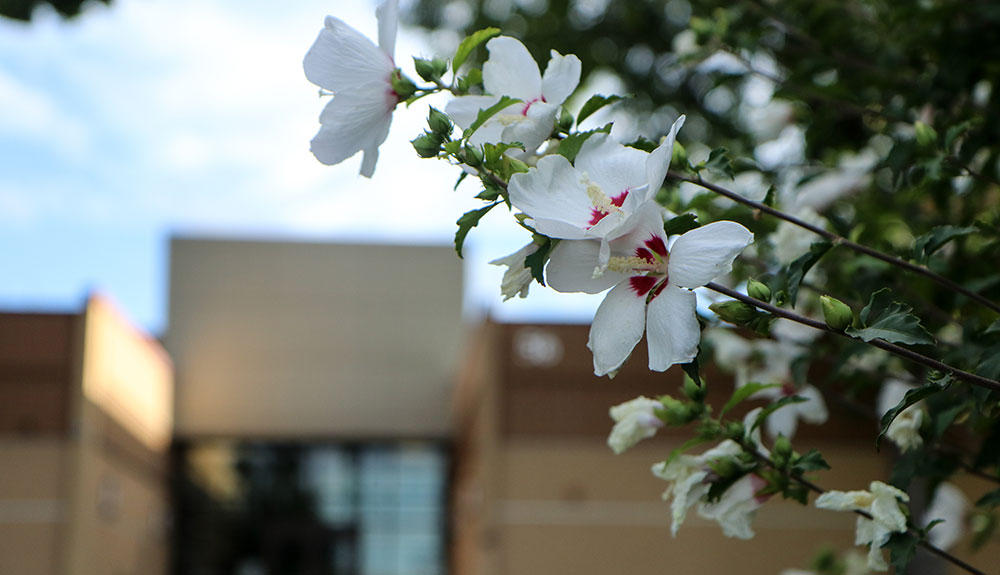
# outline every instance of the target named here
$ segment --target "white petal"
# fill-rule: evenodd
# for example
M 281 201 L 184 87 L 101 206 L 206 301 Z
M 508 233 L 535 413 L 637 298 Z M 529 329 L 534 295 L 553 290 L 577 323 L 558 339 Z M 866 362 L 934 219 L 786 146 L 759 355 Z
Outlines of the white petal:
M 771 413 L 767 418 L 765 423 L 769 437 L 776 438 L 781 434 L 788 438 L 793 438 L 797 429 L 798 419 L 799 415 L 794 408 L 797 404 L 779 409 Z
M 797 410 L 799 417 L 811 424 L 821 424 L 826 422 L 828 418 L 828 411 L 826 407 L 824 399 L 819 389 L 811 385 L 806 385 L 796 392 L 797 394 L 808 399 L 808 401 L 803 403 L 794 405 Z
M 534 169 L 512 176 L 509 185 L 510 200 L 513 205 L 535 220 L 536 231 L 551 237 L 576 239 L 587 236 L 584 232 L 592 217 L 592 206 L 585 186 L 581 184 L 575 170 L 565 157 L 557 155 L 543 157 Z M 568 236 L 565 228 L 550 227 L 545 223 L 549 220 L 570 224 L 575 230 L 575 234 Z
M 329 165 L 337 164 L 363 149 L 367 151 L 373 150 L 385 140 L 391 120 L 391 107 L 387 107 L 385 101 L 371 95 L 371 90 L 359 90 L 360 94 L 355 92 L 346 92 L 334 97 L 332 101 L 324 108 L 320 118 L 322 126 L 320 130 L 311 142 L 311 150 L 320 162 Z M 378 157 L 373 155 L 372 161 Z
M 546 271 L 546 278 L 549 286 L 556 291 L 570 293 L 574 292 L 597 293 L 608 289 L 626 279 L 626 275 L 608 270 L 601 277 L 593 278 L 594 269 L 598 266 L 600 246 L 600 240 L 562 240 L 552 251 Z
M 969 501 L 961 490 L 951 483 L 944 482 L 940 484 L 936 490 L 933 499 L 924 514 L 922 522 L 927 524 L 936 519 L 944 520 L 929 531 L 929 539 L 931 543 L 942 549 L 948 549 L 957 543 L 965 533 L 965 518 L 970 505 Z
M 646 170 L 648 187 L 646 198 L 652 198 L 662 186 L 669 168 L 677 132 L 682 127 L 686 117 L 682 114 L 673 124 L 670 131 L 662 143 L 650 153 L 646 162 Z
M 595 375 L 602 376 L 617 371 L 627 359 L 642 336 L 644 330 L 646 310 L 645 297 L 640 297 L 632 290 L 627 282 L 621 282 L 609 292 L 597 310 L 590 332 L 588 347 L 593 352 Z
M 394 65 L 390 57 L 359 32 L 339 19 L 329 16 L 325 20 L 325 26 L 303 60 L 305 75 L 310 82 L 335 93 L 345 90 L 350 90 L 374 82 L 381 82 L 387 89 L 391 89 L 390 78 Z
M 379 47 L 391 58 L 393 58 L 398 25 L 399 15 L 398 0 L 385 0 L 376 10 L 376 15 L 378 22 L 378 33 Z
M 663 220 L 662 211 L 656 202 L 649 201 L 642 204 L 620 225 L 613 232 L 608 234 L 611 245 L 611 253 L 627 257 L 635 255 L 635 248 L 642 246 L 654 235 L 665 241 L 665 237 L 663 233 Z
M 519 142 L 525 145 L 525 151 L 532 152 L 548 139 L 553 130 L 558 107 L 554 105 L 541 102 L 535 102 L 529 106 L 526 115 L 516 114 L 508 114 L 504 110 L 504 118 L 499 114 L 495 117 L 499 122 L 508 124 L 502 130 L 501 142 Z M 520 110 L 524 109 L 523 103 L 510 107 Z
M 451 100 L 446 104 L 445 109 L 446 114 L 461 128 L 467 129 L 473 124 L 481 110 L 487 109 L 495 104 L 499 101 L 499 96 L 462 96 Z
M 483 67 L 483 81 L 486 92 L 492 95 L 504 95 L 519 99 L 527 103 L 541 96 L 541 76 L 536 63 L 525 46 L 518 40 L 504 35 L 492 39 L 486 45 L 489 56 Z
M 574 55 L 563 56 L 553 50 L 542 80 L 542 95 L 547 102 L 557 105 L 562 104 L 572 93 L 579 83 L 582 65 L 580 60 Z
M 378 147 L 384 142 L 388 135 L 392 118 L 392 114 L 387 114 L 382 119 L 381 124 L 373 125 L 372 132 L 374 138 L 363 150 L 363 158 L 360 173 L 363 177 L 372 178 L 379 155 Z
M 718 221 L 689 231 L 676 240 L 671 248 L 668 269 L 671 284 L 693 289 L 702 286 L 719 276 L 731 270 L 733 260 L 743 249 L 753 241 L 753 234 L 740 224 L 729 221 Z
M 689 363 L 697 354 L 697 347 L 700 340 L 700 329 L 696 316 L 696 297 L 693 292 L 669 285 L 648 304 L 647 323 L 647 334 L 649 357 L 649 369 L 656 371 L 663 371 L 675 364 Z
M 600 187 L 602 192 L 610 199 L 627 190 L 632 190 L 646 184 L 644 168 L 648 154 L 640 150 L 624 146 L 616 142 L 606 134 L 594 134 L 583 143 L 575 161 L 576 169 Z M 642 199 L 643 194 L 637 194 L 637 198 Z

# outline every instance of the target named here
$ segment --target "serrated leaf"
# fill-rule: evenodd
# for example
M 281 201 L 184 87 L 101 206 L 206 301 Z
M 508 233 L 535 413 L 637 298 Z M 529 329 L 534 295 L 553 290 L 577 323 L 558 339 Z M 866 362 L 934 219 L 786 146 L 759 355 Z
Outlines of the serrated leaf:
M 587 102 L 581 108 L 577 117 L 577 126 L 581 123 L 588 117 L 597 111 L 606 106 L 624 99 L 623 97 L 617 95 L 605 96 L 599 94 L 595 94 L 589 98 Z
M 915 239 L 911 258 L 921 263 L 926 263 L 930 256 L 949 242 L 956 238 L 978 232 L 980 230 L 975 226 L 963 226 L 943 225 L 937 227 Z
M 723 147 L 712 149 L 708 158 L 704 163 L 704 167 L 713 172 L 727 176 L 729 179 L 733 179 L 735 176 L 732 159 L 727 149 Z
M 868 305 L 863 308 L 859 315 L 862 328 L 848 327 L 845 333 L 854 338 L 867 342 L 878 339 L 893 343 L 934 345 L 935 340 L 920 323 L 920 319 L 910 313 L 912 308 L 905 304 L 892 300 L 891 291 L 886 287 L 872 294 Z
M 777 387 L 781 385 L 776 383 L 766 384 L 755 382 L 750 382 L 734 390 L 730 398 L 722 408 L 719 414 L 720 418 L 728 411 L 754 394 L 762 390 Z
M 493 27 L 490 27 L 474 32 L 461 41 L 457 49 L 454 57 L 452 61 L 452 66 L 453 72 L 457 73 L 472 52 L 480 45 L 490 39 L 501 34 L 501 29 Z
M 760 412 L 748 432 L 751 432 L 759 427 L 766 419 L 770 414 L 786 406 L 794 404 L 808 401 L 807 398 L 797 395 L 783 397 L 767 406 Z
M 877 437 L 875 442 L 877 451 L 880 449 L 880 444 L 887 432 L 889 427 L 896 417 L 906 409 L 918 402 L 947 388 L 951 380 L 947 380 L 943 383 L 931 382 L 919 388 L 908 390 L 901 401 L 883 415 L 880 421 L 880 432 Z
M 918 539 L 909 533 L 905 533 L 894 532 L 883 548 L 888 549 L 890 554 L 890 563 L 898 574 L 904 574 L 909 564 L 915 556 L 918 542 Z
M 486 215 L 491 209 L 502 202 L 498 201 L 476 210 L 472 210 L 462 215 L 456 222 L 458 226 L 454 240 L 456 252 L 460 258 L 463 257 L 462 250 L 466 236 L 473 227 L 477 226 L 482 217 Z
M 686 232 L 700 227 L 700 223 L 697 222 L 697 215 L 693 213 L 685 213 L 672 218 L 664 223 L 664 232 L 667 236 L 686 233 Z
M 798 291 L 805 276 L 814 265 L 832 248 L 833 244 L 825 241 L 810 244 L 809 252 L 798 258 L 788 265 L 785 272 L 786 284 L 784 291 L 786 295 L 787 302 L 794 308 L 796 303 Z
M 499 112 L 508 107 L 522 101 L 515 98 L 511 98 L 507 96 L 502 96 L 498 102 L 488 108 L 478 112 L 476 120 L 463 133 L 463 139 L 467 140 L 487 121 Z
M 595 134 L 600 133 L 609 133 L 611 125 L 610 123 L 601 128 L 572 134 L 568 136 L 559 143 L 558 154 L 564 157 L 571 162 L 574 162 L 576 157 L 585 141 Z
M 795 458 L 792 463 L 792 470 L 800 474 L 814 471 L 831 469 L 829 465 L 825 460 L 820 452 L 815 449 L 811 449 L 802 455 Z
M 544 276 L 544 267 L 553 248 L 558 244 L 559 240 L 550 238 L 543 236 L 537 236 L 536 242 L 539 246 L 536 251 L 525 258 L 525 267 L 529 269 L 533 278 L 541 285 L 545 287 Z M 538 238 L 545 238 L 538 242 Z

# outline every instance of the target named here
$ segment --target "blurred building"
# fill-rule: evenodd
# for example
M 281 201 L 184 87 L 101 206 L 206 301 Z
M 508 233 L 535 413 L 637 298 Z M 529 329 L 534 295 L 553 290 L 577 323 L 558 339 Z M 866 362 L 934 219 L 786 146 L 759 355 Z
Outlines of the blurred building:
M 154 575 L 166 573 L 168 556 L 168 454 L 172 425 L 173 374 L 171 363 L 158 343 L 131 326 L 105 298 L 91 297 L 80 314 L 0 314 L 0 573 L 15 575 L 102 575 L 112 573 L 138 573 Z
M 452 425 L 451 396 L 463 345 L 461 263 L 449 247 L 393 246 L 175 239 L 171 247 L 169 330 L 164 341 L 177 364 L 176 439 L 177 496 L 175 574 L 199 573 L 429 575 L 447 572 L 447 509 Z

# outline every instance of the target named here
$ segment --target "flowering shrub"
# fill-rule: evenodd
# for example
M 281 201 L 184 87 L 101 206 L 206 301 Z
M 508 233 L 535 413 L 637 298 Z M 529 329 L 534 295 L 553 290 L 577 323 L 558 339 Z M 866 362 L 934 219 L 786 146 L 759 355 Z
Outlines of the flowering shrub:
M 994 301 L 1000 285 L 1000 188 L 993 90 L 1000 71 L 977 67 L 961 78 L 941 70 L 950 91 L 894 53 L 873 55 L 874 63 L 823 50 L 799 26 L 829 27 L 868 46 L 880 43 L 879 29 L 894 24 L 873 19 L 883 4 L 845 15 L 854 28 L 756 3 L 713 6 L 713 19 L 691 13 L 664 63 L 699 87 L 701 97 L 654 109 L 618 95 L 579 94 L 586 60 L 552 51 L 543 73 L 523 42 L 489 26 L 466 36 L 449 59 L 413 59 L 418 81 L 404 75 L 392 60 L 398 4 L 388 0 L 379 7 L 379 47 L 332 16 L 304 60 L 307 77 L 331 94 L 311 149 L 323 163 L 338 163 L 362 150 L 362 175 L 371 176 L 395 107 L 440 92 L 453 96 L 442 111 L 430 107 L 425 131 L 411 141 L 418 155 L 452 164 L 461 179 L 476 178 L 483 206 L 458 217 L 455 247 L 461 257 L 464 239 L 486 214 L 503 205 L 526 234 L 524 247 L 491 263 L 507 267 L 500 290 L 505 298 L 528 296 L 532 282 L 562 292 L 607 293 L 593 320 L 589 341 L 596 376 L 615 376 L 645 333 L 651 370 L 683 369 L 688 378 L 677 393 L 636 399 L 611 408 L 610 448 L 619 454 L 665 427 L 685 427 L 692 438 L 651 469 L 667 483 L 675 534 L 692 507 L 732 537 L 752 538 L 755 511 L 775 496 L 826 509 L 857 513 L 856 545 L 867 547 L 866 559 L 826 560 L 822 572 L 904 570 L 919 546 L 974 574 L 982 572 L 947 552 L 971 523 L 977 543 L 989 536 L 1000 489 L 979 495 L 975 504 L 944 478 L 965 471 L 1000 484 L 1000 306 Z M 790 441 L 800 425 L 823 425 L 831 397 L 859 404 L 877 422 L 876 447 L 887 437 L 901 455 L 890 485 L 875 479 L 866 491 L 824 491 L 811 476 L 829 467 L 819 451 L 797 452 Z M 738 382 L 724 406 L 708 406 L 701 365 L 713 360 Z M 937 490 L 923 517 L 908 510 L 910 483 L 928 477 Z M 954 15 L 950 6 L 922 3 L 910 17 L 929 24 Z M 901 44 L 925 60 L 945 57 L 906 34 Z M 895 63 L 899 78 L 877 82 L 868 69 Z M 767 402 L 737 421 L 732 410 L 753 399 Z M 883 94 L 840 74 L 856 70 Z M 818 113 L 816 103 L 833 106 L 835 121 Z M 950 437 L 984 436 L 985 440 L 955 443 Z M 705 143 L 715 135 L 734 151 Z M 805 62 L 787 44 L 807 50 Z M 689 452 L 704 442 L 715 446 L 698 453 Z M 977 23 L 957 22 L 985 34 Z M 639 117 L 642 130 L 628 128 Z

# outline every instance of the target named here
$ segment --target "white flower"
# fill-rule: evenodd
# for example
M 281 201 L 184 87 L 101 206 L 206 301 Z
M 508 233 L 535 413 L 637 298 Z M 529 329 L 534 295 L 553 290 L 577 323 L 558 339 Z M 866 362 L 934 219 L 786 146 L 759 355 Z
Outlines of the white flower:
M 930 504 L 923 515 L 923 524 L 928 524 L 935 519 L 944 521 L 936 525 L 929 531 L 928 538 L 930 543 L 941 549 L 949 549 L 962 538 L 965 532 L 965 521 L 967 512 L 970 506 L 969 501 L 961 490 L 954 485 L 946 482 L 939 485 Z
M 699 507 L 698 512 L 701 517 L 714 520 L 718 522 L 726 536 L 744 539 L 752 539 L 755 534 L 752 528 L 751 524 L 756 512 L 767 498 L 756 495 L 767 485 L 767 481 L 756 475 L 748 474 L 739 479 L 725 491 L 715 503 L 702 502 Z
M 479 111 L 493 106 L 504 95 L 521 101 L 499 112 L 477 130 L 469 140 L 474 144 L 506 142 L 521 142 L 529 153 L 538 148 L 551 134 L 559 107 L 577 87 L 581 72 L 581 61 L 574 55 L 562 56 L 553 50 L 543 77 L 527 49 L 519 40 L 501 35 L 486 44 L 489 56 L 483 67 L 484 96 L 465 96 L 454 99 L 446 105 L 446 112 L 458 126 L 467 129 L 475 120 Z
M 532 242 L 526 245 L 519 250 L 507 256 L 490 261 L 490 265 L 507 266 L 508 269 L 504 272 L 501 284 L 501 293 L 506 301 L 516 296 L 526 298 L 532 279 L 531 270 L 525 267 L 525 258 L 538 250 L 538 245 Z
M 594 273 L 603 273 L 609 258 L 608 242 L 629 231 L 623 225 L 637 208 L 653 198 L 662 185 L 669 167 L 676 134 L 686 118 L 682 115 L 674 123 L 663 143 L 650 153 L 616 143 L 607 134 L 594 134 L 582 145 L 573 166 L 564 156 L 552 155 L 540 159 L 534 169 L 512 176 L 509 187 L 511 203 L 531 218 L 527 223 L 540 233 L 555 238 L 575 240 L 593 238 L 602 238 L 598 260 L 591 267 Z
M 393 58 L 398 19 L 398 0 L 386 0 L 376 11 L 379 23 L 379 47 L 337 17 L 328 16 L 317 39 L 304 58 L 303 67 L 309 81 L 334 94 L 333 98 L 325 107 L 320 116 L 321 128 L 311 142 L 311 150 L 319 161 L 327 165 L 337 164 L 361 151 L 364 155 L 360 172 L 364 177 L 372 177 L 378 157 L 378 147 L 387 138 L 393 110 L 400 100 L 392 86 L 391 80 L 396 68 Z
M 711 486 L 706 480 L 711 472 L 709 463 L 718 460 L 739 455 L 742 451 L 741 447 L 733 440 L 725 440 L 713 448 L 699 455 L 680 454 L 668 463 L 662 462 L 653 465 L 651 470 L 655 476 L 669 483 L 662 496 L 664 500 L 671 499 L 672 521 L 671 532 L 675 537 L 686 516 L 687 510 L 706 496 Z
M 923 440 L 919 433 L 924 417 L 923 408 L 917 403 L 900 412 L 890 425 L 886 432 L 886 436 L 904 452 L 922 446 Z M 877 409 L 881 417 L 902 401 L 907 391 L 916 387 L 897 379 L 889 379 L 884 384 L 880 391 L 877 401 Z
M 610 408 L 609 413 L 615 424 L 608 438 L 608 445 L 616 454 L 620 454 L 640 441 L 655 435 L 657 429 L 664 426 L 664 422 L 655 414 L 655 410 L 662 408 L 661 402 L 642 396 Z
M 898 502 L 907 502 L 909 498 L 906 493 L 894 487 L 878 481 L 872 481 L 868 491 L 829 491 L 819 496 L 815 502 L 817 508 L 846 511 L 865 511 L 873 518 L 859 516 L 856 525 L 855 545 L 869 544 L 868 569 L 885 572 L 888 568 L 880 548 L 886 544 L 893 532 L 907 532 L 906 518 Z
M 809 251 L 811 244 L 818 241 L 816 234 L 803 228 L 785 221 L 781 221 L 770 238 L 773 246 L 775 258 L 783 265 L 789 264 Z M 804 208 L 793 213 L 796 217 L 808 223 L 821 228 L 825 228 L 825 219 L 810 208 Z
M 695 314 L 696 295 L 690 290 L 702 286 L 731 269 L 732 262 L 742 249 L 752 242 L 753 235 L 739 223 L 725 221 L 715 222 L 685 233 L 676 240 L 668 252 L 660 208 L 655 202 L 649 201 L 642 205 L 623 225 L 624 233 L 609 242 L 608 270 L 598 278 L 593 273 L 602 245 L 602 240 L 564 240 L 553 250 L 547 270 L 549 285 L 558 291 L 596 293 L 614 286 L 599 307 L 592 324 L 588 346 L 594 354 L 595 375 L 604 375 L 616 372 L 626 360 L 645 332 L 648 340 L 649 369 L 662 372 L 674 364 L 690 362 L 696 354 L 701 331 Z

